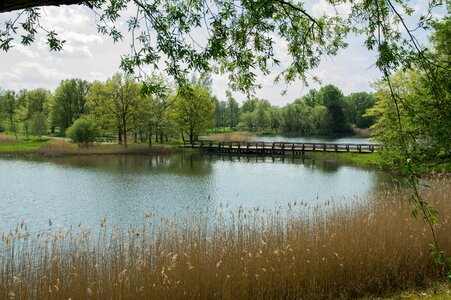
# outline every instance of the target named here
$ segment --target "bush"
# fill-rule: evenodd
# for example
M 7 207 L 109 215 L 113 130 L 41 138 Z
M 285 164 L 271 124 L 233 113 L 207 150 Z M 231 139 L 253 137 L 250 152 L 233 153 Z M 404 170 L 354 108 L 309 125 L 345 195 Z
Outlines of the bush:
M 84 115 L 86 116 L 82 116 L 74 122 L 72 126 L 67 129 L 67 136 L 74 142 L 81 144 L 86 144 L 93 143 L 97 138 L 100 134 L 100 129 L 98 125 L 92 116 L 88 116 Z

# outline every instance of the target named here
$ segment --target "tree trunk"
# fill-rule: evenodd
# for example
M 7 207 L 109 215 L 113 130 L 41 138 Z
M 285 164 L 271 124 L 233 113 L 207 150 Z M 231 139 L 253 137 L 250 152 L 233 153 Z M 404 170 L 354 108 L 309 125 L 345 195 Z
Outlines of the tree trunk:
M 118 129 L 118 144 L 121 145 L 122 145 L 122 130 L 120 126 Z
M 123 138 L 124 144 L 123 142 L 124 147 L 127 147 L 127 132 L 125 124 L 123 127 Z
M 194 142 L 194 134 L 192 130 L 191 130 L 189 134 L 190 144 L 193 144 Z
M 149 147 L 153 146 L 152 145 L 152 129 L 153 128 L 149 127 L 148 137 L 149 139 Z

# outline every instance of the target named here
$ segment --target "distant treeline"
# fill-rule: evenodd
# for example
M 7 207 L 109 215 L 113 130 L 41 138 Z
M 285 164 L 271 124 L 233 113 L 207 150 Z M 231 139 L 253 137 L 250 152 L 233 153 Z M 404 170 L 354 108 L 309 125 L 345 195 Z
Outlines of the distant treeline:
M 351 133 L 353 127 L 366 128 L 374 123 L 373 117 L 365 116 L 366 110 L 374 105 L 376 99 L 370 94 L 365 92 L 355 93 L 345 97 L 338 87 L 330 85 L 324 86 L 318 91 L 312 89 L 306 95 L 283 107 L 272 106 L 268 100 L 254 98 L 246 100 L 241 106 L 233 97 L 228 97 L 227 101 L 218 101 L 211 91 L 211 78 L 207 75 L 195 76 L 189 85 L 183 88 L 172 88 L 160 78 L 155 76 L 145 83 L 139 83 L 133 77 L 117 74 L 103 82 L 97 81 L 91 83 L 81 79 L 64 79 L 53 93 L 41 88 L 32 90 L 8 91 L 0 91 L 0 130 L 16 134 L 40 136 L 49 134 L 64 136 L 77 119 L 84 119 L 77 126 L 97 128 L 94 132 L 99 135 L 108 136 L 122 144 L 127 144 L 131 138 L 135 142 L 163 142 L 172 137 L 193 141 L 203 132 L 210 129 L 221 130 L 245 130 L 253 132 L 289 133 L 298 134 L 324 134 Z
M 240 106 L 233 98 L 217 102 L 215 112 L 215 120 L 216 128 L 236 128 L 253 132 L 274 132 L 298 134 L 339 134 L 352 132 L 352 127 L 367 128 L 374 124 L 374 117 L 366 116 L 366 110 L 374 106 L 376 100 L 372 94 L 364 92 L 353 93 L 345 97 L 340 89 L 332 85 L 326 85 L 319 90 L 311 89 L 308 94 L 280 108 L 272 105 L 268 100 L 260 99 L 248 99 Z

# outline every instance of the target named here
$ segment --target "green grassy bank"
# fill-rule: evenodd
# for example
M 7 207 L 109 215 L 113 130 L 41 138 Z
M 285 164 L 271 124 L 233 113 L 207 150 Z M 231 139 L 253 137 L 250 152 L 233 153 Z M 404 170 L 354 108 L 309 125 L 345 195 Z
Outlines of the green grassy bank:
M 0 134 L 0 154 L 27 153 L 35 153 L 45 146 L 50 143 L 50 139 L 46 137 L 38 138 L 37 137 L 33 138 L 27 138 L 23 136 L 19 136 L 17 137 L 3 134 Z

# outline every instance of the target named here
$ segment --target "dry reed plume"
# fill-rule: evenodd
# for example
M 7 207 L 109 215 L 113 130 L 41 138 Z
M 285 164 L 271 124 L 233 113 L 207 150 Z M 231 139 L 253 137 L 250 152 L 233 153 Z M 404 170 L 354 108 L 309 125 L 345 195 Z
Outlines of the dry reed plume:
M 250 211 L 242 209 L 227 213 L 225 209 L 189 217 L 175 217 L 170 220 L 149 214 L 145 227 L 120 229 L 102 222 L 100 227 L 92 233 L 88 230 L 68 228 L 57 232 L 28 233 L 24 224 L 3 237 L 0 260 L 0 299 L 181 299 L 333 299 L 385 294 L 396 290 L 422 286 L 441 278 L 440 271 L 434 264 L 428 251 L 429 233 L 423 222 L 410 218 L 409 193 L 400 189 L 382 191 L 366 204 L 354 209 L 343 207 L 339 209 L 326 201 L 327 214 L 321 213 L 317 207 L 310 208 L 306 202 L 291 202 L 286 209 L 264 210 L 254 209 Z M 440 244 L 449 254 L 451 250 L 451 205 L 449 198 L 451 191 L 450 178 L 430 179 L 431 188 L 424 192 L 425 196 L 442 214 L 437 230 Z
M 207 136 L 206 138 L 207 140 L 218 141 L 225 141 L 244 142 L 248 142 L 252 141 L 255 136 L 252 133 L 248 132 L 236 132 L 232 133 L 226 133 L 212 134 Z
M 0 134 L 0 142 L 17 142 L 17 139 L 13 136 L 9 136 Z
M 169 154 L 173 152 L 171 148 L 162 146 L 154 146 L 150 147 L 146 144 L 132 144 L 127 147 L 124 147 L 120 145 L 110 145 L 96 144 L 88 146 L 78 146 L 67 141 L 54 139 L 47 145 L 41 148 L 38 152 L 39 155 L 49 156 L 66 155 L 100 155 L 131 154 Z

